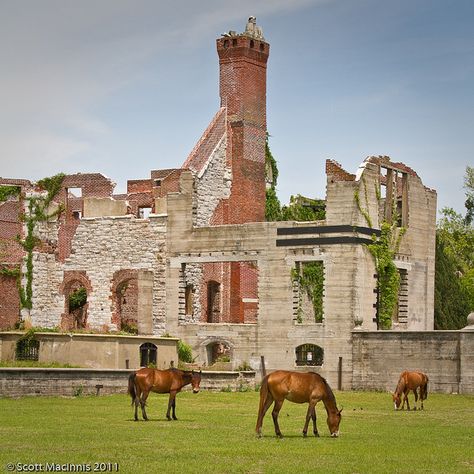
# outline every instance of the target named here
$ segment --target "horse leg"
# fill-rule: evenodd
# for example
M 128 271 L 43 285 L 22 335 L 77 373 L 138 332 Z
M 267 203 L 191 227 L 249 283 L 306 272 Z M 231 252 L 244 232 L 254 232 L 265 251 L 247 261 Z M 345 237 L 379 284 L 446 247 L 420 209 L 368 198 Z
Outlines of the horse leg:
M 409 391 L 408 390 L 404 392 L 404 405 L 406 401 L 407 406 L 407 410 L 410 411 L 410 407 L 409 403 L 408 396 Z
M 145 408 L 147 398 L 150 392 L 145 390 L 144 390 L 141 395 L 140 400 L 141 409 L 142 411 L 142 415 L 145 421 L 149 420 L 148 419 Z
M 138 397 L 135 397 L 134 402 L 135 407 L 134 410 L 134 417 L 135 421 L 138 421 L 138 406 L 140 402 L 139 401 Z
M 280 412 L 284 400 L 278 401 L 280 400 L 275 400 L 274 409 L 273 407 L 272 415 L 276 436 L 281 438 L 283 437 L 279 427 L 278 420 L 279 410 Z
M 137 383 L 135 386 L 135 397 L 133 402 L 135 406 L 134 413 L 134 417 L 135 421 L 138 421 L 138 406 L 141 405 L 141 398 L 142 392 Z
M 307 437 L 307 431 L 310 419 L 311 419 L 312 413 L 312 407 L 311 403 L 309 403 L 305 420 L 305 422 L 303 430 L 303 436 L 306 437 Z
M 172 416 L 173 420 L 177 420 L 176 413 L 175 415 L 176 403 L 176 394 L 175 396 L 172 403 Z
M 311 402 L 309 402 L 306 418 L 304 427 L 303 432 L 303 436 L 306 437 L 307 435 L 307 431 L 310 419 L 310 417 L 313 421 L 313 431 L 316 437 L 317 436 L 318 436 L 317 432 L 316 423 L 315 405 Z
M 170 413 L 174 403 L 176 395 L 176 391 L 170 391 L 169 401 L 168 403 L 168 407 L 166 415 L 167 418 L 170 422 L 171 418 Z M 173 408 L 173 414 L 175 418 L 174 410 Z
M 317 428 L 317 423 L 315 406 L 314 404 L 311 415 L 313 423 L 313 430 L 314 436 L 318 437 L 320 436 L 318 431 Z
M 418 391 L 416 387 L 414 390 L 413 389 L 415 400 L 414 405 L 414 409 L 416 412 L 417 408 L 418 394 Z M 421 389 L 420 390 L 421 392 Z M 421 395 L 420 396 L 421 398 Z
M 420 394 L 421 410 L 424 410 L 423 401 L 426 397 L 425 396 L 425 391 L 426 389 L 424 385 L 421 385 L 420 388 Z

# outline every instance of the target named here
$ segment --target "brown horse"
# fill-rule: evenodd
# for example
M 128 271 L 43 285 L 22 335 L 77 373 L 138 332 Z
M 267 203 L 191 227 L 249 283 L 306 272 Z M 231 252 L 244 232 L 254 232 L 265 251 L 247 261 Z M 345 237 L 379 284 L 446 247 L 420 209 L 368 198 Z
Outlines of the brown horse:
M 408 411 L 410 407 L 408 399 L 408 392 L 413 391 L 415 397 L 414 410 L 417 409 L 416 405 L 418 398 L 417 391 L 419 387 L 419 394 L 421 402 L 421 409 L 424 409 L 423 404 L 423 400 L 427 399 L 428 391 L 428 382 L 429 380 L 427 375 L 418 371 L 405 371 L 401 373 L 395 392 L 392 395 L 395 411 L 400 408 L 402 393 L 403 395 L 403 403 L 401 409 L 404 409 L 405 403 L 406 402 Z
M 313 422 L 313 432 L 315 436 L 319 437 L 316 422 L 316 414 L 315 405 L 322 399 L 328 415 L 327 422 L 331 436 L 336 438 L 339 434 L 339 427 L 342 409 L 338 410 L 334 394 L 325 379 L 318 374 L 313 372 L 302 373 L 290 371 L 278 370 L 264 377 L 260 390 L 260 401 L 256 429 L 257 437 L 262 437 L 262 427 L 263 419 L 270 405 L 274 402 L 274 407 L 272 413 L 276 436 L 282 437 L 278 422 L 278 415 L 285 399 L 297 403 L 309 403 L 305 423 L 303 430 L 303 436 L 307 437 L 307 433 L 310 417 Z
M 198 393 L 200 388 L 201 372 L 191 371 L 185 371 L 173 368 L 165 370 L 160 370 L 149 368 L 143 368 L 129 375 L 128 392 L 132 399 L 132 405 L 135 404 L 135 421 L 138 421 L 138 405 L 141 405 L 142 415 L 145 421 L 148 419 L 145 409 L 146 401 L 150 391 L 157 393 L 170 393 L 166 418 L 171 421 L 170 412 L 172 408 L 172 419 L 177 420 L 175 411 L 176 405 L 176 395 L 186 385 L 191 384 L 193 393 Z

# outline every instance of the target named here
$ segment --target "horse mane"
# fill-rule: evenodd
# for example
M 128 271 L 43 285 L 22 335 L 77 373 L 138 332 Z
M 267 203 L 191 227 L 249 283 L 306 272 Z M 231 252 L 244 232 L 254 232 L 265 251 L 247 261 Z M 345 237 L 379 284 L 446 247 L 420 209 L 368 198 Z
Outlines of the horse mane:
M 400 376 L 398 383 L 395 390 L 395 394 L 400 394 L 402 393 L 405 386 L 405 380 L 403 376 Z
M 327 401 L 332 402 L 337 406 L 335 396 L 331 388 L 325 378 L 323 377 L 319 374 L 315 372 L 310 372 L 314 374 L 319 378 L 320 378 L 323 383 L 325 386 L 327 397 Z

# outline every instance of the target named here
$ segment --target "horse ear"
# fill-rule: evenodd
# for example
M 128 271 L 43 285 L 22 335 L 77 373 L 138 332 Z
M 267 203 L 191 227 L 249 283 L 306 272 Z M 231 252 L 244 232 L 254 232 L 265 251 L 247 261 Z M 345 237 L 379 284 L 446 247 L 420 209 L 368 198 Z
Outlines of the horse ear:
M 342 405 L 340 410 L 338 410 L 338 412 L 340 415 L 343 410 L 343 407 Z

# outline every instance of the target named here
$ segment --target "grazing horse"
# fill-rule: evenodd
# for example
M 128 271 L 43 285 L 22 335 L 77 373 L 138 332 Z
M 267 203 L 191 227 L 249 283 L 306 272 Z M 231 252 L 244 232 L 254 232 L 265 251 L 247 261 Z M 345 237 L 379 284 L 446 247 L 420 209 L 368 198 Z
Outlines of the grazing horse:
M 408 411 L 410 407 L 408 399 L 408 392 L 413 391 L 415 397 L 414 410 L 417 409 L 416 405 L 418 398 L 417 391 L 419 387 L 419 394 L 421 402 L 421 409 L 424 409 L 423 404 L 423 400 L 427 399 L 428 391 L 428 382 L 429 380 L 427 375 L 418 371 L 405 371 L 401 373 L 395 392 L 392 395 L 395 411 L 400 408 L 402 393 L 403 395 L 403 403 L 401 409 L 404 409 L 405 403 L 406 402 Z
M 138 422 L 138 405 L 141 405 L 142 415 L 145 421 L 148 419 L 145 409 L 146 400 L 151 390 L 156 393 L 170 393 L 166 418 L 171 421 L 170 412 L 172 408 L 172 419 L 177 420 L 175 412 L 176 404 L 176 395 L 185 385 L 192 384 L 193 393 L 198 393 L 199 391 L 202 371 L 185 371 L 173 368 L 165 370 L 160 370 L 149 368 L 143 368 L 129 375 L 128 392 L 132 399 L 132 405 L 135 404 L 134 419 Z
M 316 422 L 316 414 L 315 405 L 322 399 L 328 415 L 327 422 L 331 437 L 338 437 L 342 409 L 338 410 L 334 394 L 325 379 L 315 372 L 302 373 L 291 371 L 278 370 L 264 377 L 260 390 L 260 401 L 256 429 L 257 436 L 261 438 L 263 419 L 270 405 L 274 402 L 274 407 L 272 413 L 276 436 L 282 437 L 278 422 L 278 415 L 285 399 L 295 403 L 309 403 L 302 435 L 306 438 L 310 417 L 313 422 L 313 434 L 319 438 Z

